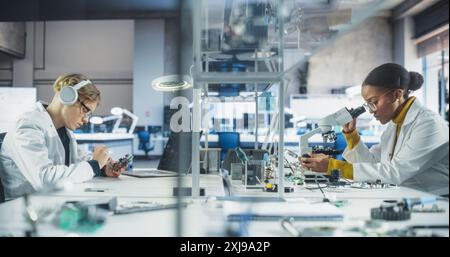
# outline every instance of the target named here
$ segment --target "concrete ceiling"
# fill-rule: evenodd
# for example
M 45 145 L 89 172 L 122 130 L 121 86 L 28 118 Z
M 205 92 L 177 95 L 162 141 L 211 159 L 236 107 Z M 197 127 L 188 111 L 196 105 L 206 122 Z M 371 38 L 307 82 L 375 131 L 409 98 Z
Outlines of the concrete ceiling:
M 296 48 L 298 44 L 309 49 L 321 44 L 323 40 L 334 36 L 339 30 L 347 28 L 358 21 L 359 17 L 379 16 L 390 17 L 392 9 L 405 0 L 389 0 L 385 1 L 375 0 L 285 0 L 283 13 L 284 15 L 284 26 L 286 33 L 284 37 L 285 46 L 289 48 Z M 265 19 L 267 24 L 267 18 L 275 20 L 277 15 L 277 5 L 278 1 L 272 0 L 263 1 L 251 0 L 216 0 L 207 2 L 207 8 L 202 9 L 202 20 L 208 21 L 207 28 L 209 29 L 222 30 L 226 27 L 236 27 L 236 30 L 243 27 L 250 22 L 255 23 L 257 19 L 261 20 Z M 277 42 L 277 32 L 271 30 L 273 26 L 268 25 L 269 35 L 268 41 Z M 257 17 L 251 16 L 255 9 L 257 10 Z M 302 35 L 299 40 L 297 31 L 301 31 Z M 269 10 L 264 13 L 260 10 Z

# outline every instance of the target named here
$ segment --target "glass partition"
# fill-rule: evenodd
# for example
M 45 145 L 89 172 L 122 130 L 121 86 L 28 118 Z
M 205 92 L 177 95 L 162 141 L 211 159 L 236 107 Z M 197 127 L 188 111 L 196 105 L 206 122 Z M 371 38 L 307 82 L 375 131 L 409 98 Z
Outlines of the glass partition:
M 194 90 L 199 90 L 198 101 L 192 104 L 201 110 L 199 127 L 203 132 L 200 145 L 205 148 L 221 148 L 221 160 L 228 175 L 232 176 L 231 168 L 237 165 L 229 165 L 228 161 L 230 155 L 240 156 L 236 151 L 237 147 L 244 149 L 266 150 L 268 155 L 258 157 L 272 160 L 274 182 L 283 189 L 285 151 L 290 150 L 298 153 L 299 138 L 295 133 L 285 133 L 286 128 L 294 129 L 295 117 L 309 110 L 305 109 L 292 111 L 286 107 L 286 93 L 292 81 L 288 75 L 290 71 L 297 69 L 312 56 L 339 36 L 344 34 L 381 9 L 386 1 L 374 0 L 336 0 L 332 1 L 304 0 L 265 1 L 247 0 L 224 0 L 212 1 L 201 0 L 192 2 L 193 48 L 194 65 L 192 71 Z M 245 158 L 234 158 L 233 162 L 244 162 Z M 284 189 L 273 196 L 284 197 Z M 197 179 L 196 172 L 193 168 L 193 180 Z M 240 135 L 231 139 L 233 133 Z M 266 180 L 260 176 L 259 181 Z M 306 78 L 296 77 L 301 80 Z

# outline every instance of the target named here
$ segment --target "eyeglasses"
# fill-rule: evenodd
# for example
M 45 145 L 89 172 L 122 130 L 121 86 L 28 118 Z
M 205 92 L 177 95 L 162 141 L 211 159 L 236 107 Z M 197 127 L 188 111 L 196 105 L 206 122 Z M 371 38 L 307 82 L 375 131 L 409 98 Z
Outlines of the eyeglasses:
M 377 106 L 379 99 L 383 97 L 385 95 L 395 90 L 396 89 L 391 89 L 393 90 L 390 90 L 380 95 L 376 101 L 372 102 L 368 101 L 370 102 L 366 102 L 362 105 L 367 109 L 368 109 L 372 112 L 373 112 L 377 111 L 378 107 Z
M 78 101 L 80 103 L 82 112 L 83 113 L 85 118 L 89 119 L 92 115 L 92 110 L 83 103 L 84 102 Z

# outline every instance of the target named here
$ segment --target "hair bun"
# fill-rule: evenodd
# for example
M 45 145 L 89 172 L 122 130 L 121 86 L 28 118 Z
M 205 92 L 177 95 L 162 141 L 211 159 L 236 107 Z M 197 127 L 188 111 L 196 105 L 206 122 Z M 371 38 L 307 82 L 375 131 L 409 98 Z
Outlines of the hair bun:
M 408 90 L 410 90 L 414 91 L 420 89 L 424 81 L 423 76 L 420 74 L 416 72 L 409 72 L 409 76 L 410 78 L 408 88 Z

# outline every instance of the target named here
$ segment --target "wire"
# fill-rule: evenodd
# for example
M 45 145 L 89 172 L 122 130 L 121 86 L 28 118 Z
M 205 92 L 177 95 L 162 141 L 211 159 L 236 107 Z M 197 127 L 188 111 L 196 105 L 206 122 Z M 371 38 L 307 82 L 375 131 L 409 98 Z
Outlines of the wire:
M 286 218 L 281 221 L 281 226 L 293 236 L 297 237 L 302 235 L 301 234 L 300 231 L 294 227 L 293 221 L 291 221 L 291 219 Z
M 294 169 L 293 169 L 291 164 L 285 156 L 284 158 L 288 165 L 293 174 L 295 174 L 295 173 Z
M 298 154 L 293 151 L 289 149 L 285 149 L 286 152 L 291 153 L 289 154 L 295 158 L 298 158 L 299 157 Z
M 313 191 L 314 190 L 319 189 L 319 187 L 305 187 L 305 189 Z M 327 186 L 322 187 L 322 189 L 328 188 L 328 184 Z
M 315 181 L 317 185 L 323 196 L 323 202 L 330 202 L 330 201 L 326 196 L 320 185 L 317 180 L 317 175 L 315 175 Z

